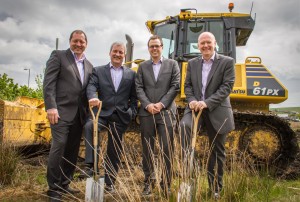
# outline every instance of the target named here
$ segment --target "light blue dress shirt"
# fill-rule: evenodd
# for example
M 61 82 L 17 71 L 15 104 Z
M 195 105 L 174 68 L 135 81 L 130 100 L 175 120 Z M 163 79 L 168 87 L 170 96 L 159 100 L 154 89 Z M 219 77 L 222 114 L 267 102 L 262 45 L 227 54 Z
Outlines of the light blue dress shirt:
M 110 69 L 111 75 L 115 90 L 116 93 L 117 91 L 119 86 L 122 79 L 123 73 L 123 66 L 122 66 L 118 68 L 115 67 L 110 64 Z
M 208 75 L 210 71 L 214 60 L 215 54 L 215 52 L 212 57 L 207 61 L 208 60 L 204 60 L 203 56 L 202 59 L 203 63 L 202 68 L 202 92 L 203 98 L 201 99 L 205 100 L 206 96 L 205 98 L 205 92 L 207 84 L 207 81 Z

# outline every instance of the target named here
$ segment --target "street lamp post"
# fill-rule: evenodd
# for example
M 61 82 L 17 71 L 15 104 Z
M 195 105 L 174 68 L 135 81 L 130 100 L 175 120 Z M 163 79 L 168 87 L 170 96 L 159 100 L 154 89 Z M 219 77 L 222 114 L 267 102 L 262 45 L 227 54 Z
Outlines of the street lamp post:
M 24 70 L 28 70 L 29 71 L 28 80 L 28 87 L 29 89 L 30 77 L 30 68 L 24 68 Z

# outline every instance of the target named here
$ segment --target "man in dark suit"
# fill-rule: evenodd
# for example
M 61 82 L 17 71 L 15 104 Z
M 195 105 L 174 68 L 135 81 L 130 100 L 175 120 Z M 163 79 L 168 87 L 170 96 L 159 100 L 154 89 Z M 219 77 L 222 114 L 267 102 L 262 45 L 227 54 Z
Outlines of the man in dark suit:
M 54 200 L 61 200 L 61 192 L 73 193 L 76 191 L 69 187 L 70 181 L 73 177 L 79 149 L 83 126 L 85 122 L 87 111 L 87 106 L 86 87 L 93 68 L 92 64 L 86 59 L 84 52 L 87 45 L 87 38 L 85 33 L 80 30 L 76 30 L 71 33 L 69 41 L 70 48 L 66 50 L 57 50 L 53 51 L 48 61 L 47 61 L 43 87 L 45 106 L 51 129 L 52 139 L 47 170 L 47 179 L 49 187 L 48 194 Z
M 109 53 L 111 61 L 107 65 L 96 67 L 93 70 L 92 76 L 87 88 L 87 97 L 91 106 L 99 106 L 100 100 L 102 101 L 102 107 L 99 118 L 98 130 L 100 131 L 108 127 L 108 140 L 107 151 L 105 159 L 105 191 L 112 193 L 115 191 L 114 185 L 119 168 L 121 152 L 122 152 L 122 147 L 123 135 L 132 119 L 136 115 L 137 101 L 135 87 L 135 77 L 136 73 L 132 70 L 122 65 L 126 52 L 126 48 L 124 44 L 119 42 L 116 42 L 111 45 L 110 53 Z M 94 161 L 93 154 L 93 124 L 90 117 L 85 126 L 86 148 L 86 157 L 85 162 L 92 170 Z
M 224 147 L 226 136 L 230 131 L 234 129 L 234 121 L 233 114 L 230 102 L 229 95 L 233 87 L 235 78 L 234 65 L 234 61 L 232 58 L 220 55 L 215 52 L 216 42 L 214 35 L 209 32 L 203 32 L 198 39 L 198 47 L 203 56 L 189 60 L 188 64 L 185 85 L 185 92 L 188 105 L 185 110 L 184 115 L 180 124 L 182 146 L 184 150 L 187 150 L 190 144 L 191 138 L 192 109 L 196 111 L 203 110 L 198 126 L 203 125 L 207 128 L 207 133 L 211 150 L 208 163 L 208 181 L 215 198 L 218 198 L 222 187 L 223 165 L 225 158 L 225 149 Z
M 179 90 L 180 80 L 180 71 L 177 62 L 171 59 L 162 58 L 163 42 L 159 36 L 155 35 L 150 37 L 148 44 L 148 50 L 152 58 L 140 64 L 137 74 L 136 83 L 137 96 L 141 104 L 139 112 L 143 152 L 143 169 L 145 177 L 144 182 L 145 186 L 143 191 L 143 195 L 149 195 L 151 192 L 151 179 L 154 171 L 153 166 L 153 156 L 156 133 L 158 133 L 160 146 L 164 164 L 162 169 L 164 172 L 161 182 L 161 188 L 167 192 L 170 187 L 171 179 L 171 163 L 173 148 L 173 128 L 175 120 L 176 108 L 174 100 Z

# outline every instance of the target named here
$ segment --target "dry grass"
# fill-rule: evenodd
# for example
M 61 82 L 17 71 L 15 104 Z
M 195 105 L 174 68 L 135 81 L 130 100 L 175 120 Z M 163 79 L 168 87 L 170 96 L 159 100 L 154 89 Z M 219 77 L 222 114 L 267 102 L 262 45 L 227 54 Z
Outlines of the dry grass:
M 19 161 L 19 156 L 17 152 L 13 146 L 8 144 L 4 144 L 0 143 L 0 188 L 3 186 L 10 184 L 11 184 L 15 176 L 16 172 L 16 167 Z
M 181 162 L 179 152 L 179 141 L 175 141 L 175 155 L 173 159 L 173 170 L 171 190 L 171 195 L 167 197 L 164 196 L 158 184 L 154 187 L 154 193 L 149 197 L 143 197 L 141 194 L 143 187 L 143 179 L 144 177 L 141 164 L 141 139 L 140 134 L 134 133 L 127 133 L 125 136 L 125 144 L 122 156 L 122 162 L 120 170 L 117 177 L 116 186 L 117 193 L 112 195 L 105 193 L 105 201 L 177 201 L 179 190 L 183 195 L 184 188 L 184 184 L 192 187 L 191 194 L 193 201 L 213 201 L 209 194 L 206 172 L 206 163 L 209 152 L 207 142 L 204 137 L 198 137 L 196 150 L 194 171 L 191 178 L 183 176 L 186 176 L 187 165 Z M 226 162 L 224 181 L 224 187 L 221 201 L 275 201 L 300 201 L 300 182 L 297 181 L 289 182 L 273 179 L 266 170 L 262 172 L 253 167 L 253 162 L 245 155 L 235 153 L 240 151 L 228 151 Z M 47 188 L 46 177 L 45 179 L 46 171 L 47 156 L 40 156 L 30 159 L 24 159 L 17 164 L 16 169 L 15 176 L 9 185 L 0 187 L 0 201 L 44 201 L 47 199 L 45 195 Z M 70 185 L 82 191 L 74 196 L 67 195 L 63 197 L 65 201 L 84 201 L 85 189 L 85 180 L 80 180 L 77 176 L 82 173 L 83 163 L 79 162 L 74 181 Z M 155 167 L 155 173 L 159 176 L 162 172 L 164 168 L 162 159 L 160 157 L 158 144 L 156 144 L 156 150 L 154 151 Z M 102 149 L 100 153 L 100 162 L 104 155 L 106 139 L 105 136 L 102 140 Z M 189 198 L 186 194 L 185 199 Z M 103 166 L 101 170 L 103 175 Z M 184 199 L 180 201 L 189 201 Z
M 300 122 L 290 122 L 292 128 L 296 131 L 300 131 Z

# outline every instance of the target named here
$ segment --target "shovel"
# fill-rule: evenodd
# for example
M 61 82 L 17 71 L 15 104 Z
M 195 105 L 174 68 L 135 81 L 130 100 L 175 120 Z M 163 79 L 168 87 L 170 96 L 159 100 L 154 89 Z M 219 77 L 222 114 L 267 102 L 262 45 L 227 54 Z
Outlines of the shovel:
M 191 147 L 190 158 L 188 162 L 189 169 L 187 170 L 186 181 L 190 181 L 190 183 L 188 182 L 182 182 L 180 185 L 179 191 L 178 194 L 178 200 L 176 201 L 192 201 L 192 196 L 191 194 L 193 190 L 192 183 L 193 180 L 190 178 L 192 177 L 193 165 L 194 154 L 196 142 L 197 132 L 198 124 L 202 111 L 202 110 L 199 111 L 197 115 L 195 115 L 195 111 L 193 109 L 192 114 L 192 138 Z
M 193 109 L 192 114 L 192 120 L 193 124 L 192 135 L 193 135 L 192 139 L 191 150 L 190 159 L 189 163 L 190 163 L 189 175 L 190 177 L 193 169 L 193 164 L 194 154 L 196 142 L 197 132 L 198 124 L 202 111 L 202 110 L 199 111 L 197 115 L 195 115 L 195 111 Z
M 96 116 L 95 115 L 92 109 L 94 107 L 90 106 L 89 107 L 93 120 L 93 137 L 94 157 L 94 168 L 93 177 L 87 178 L 86 184 L 85 201 L 88 202 L 103 202 L 104 192 L 104 176 L 98 176 L 98 156 L 97 152 L 98 144 L 98 120 L 102 105 L 102 104 L 101 100 L 100 102 Z

